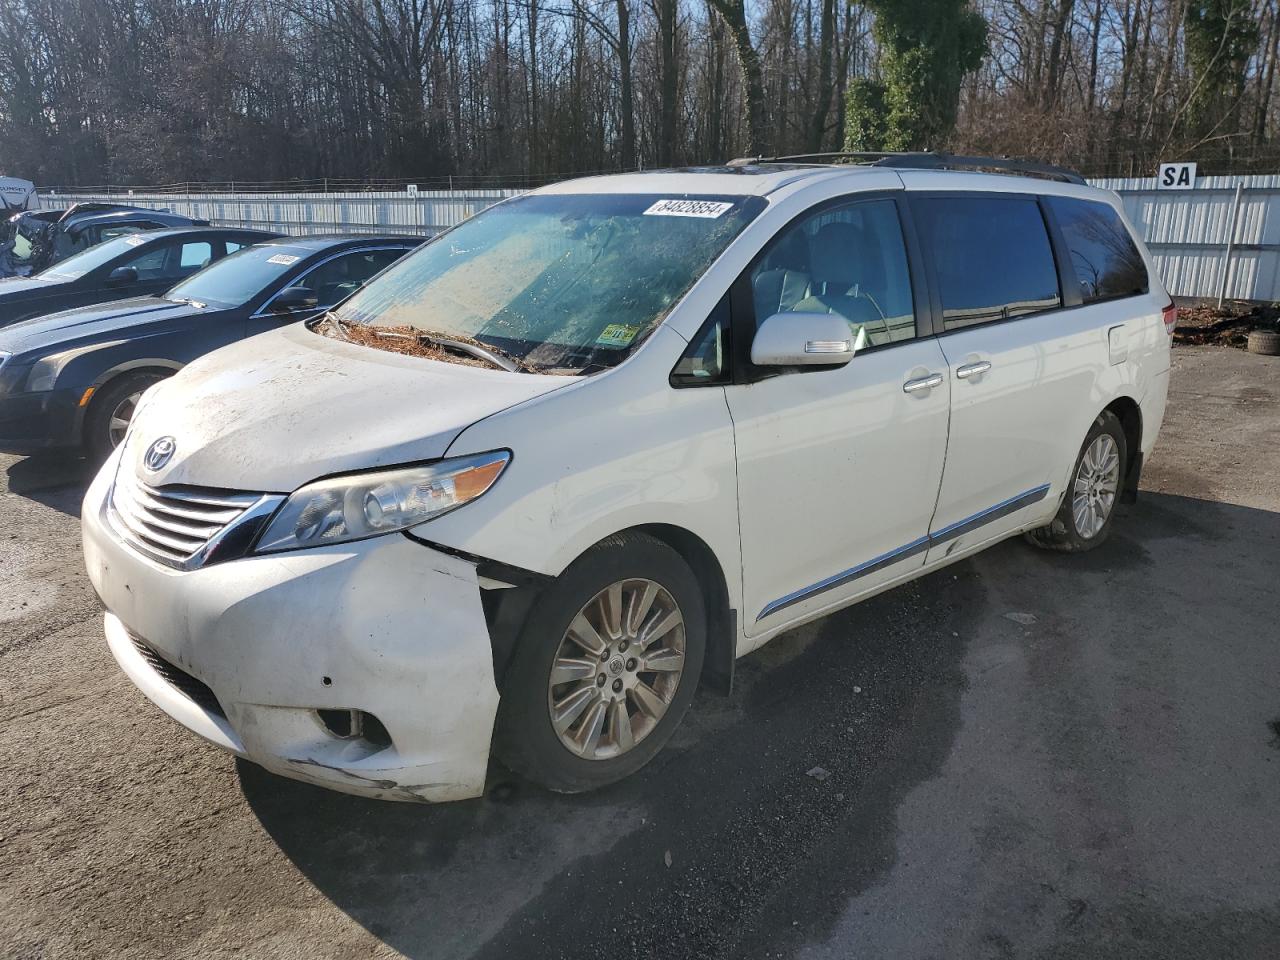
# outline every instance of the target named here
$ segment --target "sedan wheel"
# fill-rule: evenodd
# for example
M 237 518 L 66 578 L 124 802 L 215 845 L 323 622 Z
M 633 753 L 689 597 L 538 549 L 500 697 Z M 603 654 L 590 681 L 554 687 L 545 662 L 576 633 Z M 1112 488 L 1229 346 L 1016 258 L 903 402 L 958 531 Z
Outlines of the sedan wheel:
M 112 449 L 118 446 L 123 440 L 142 394 L 144 390 L 139 390 L 121 399 L 110 413 L 108 421 L 108 435 Z
M 613 759 L 627 753 L 648 736 L 665 715 L 678 690 L 685 663 L 685 627 L 683 613 L 669 591 L 650 579 L 630 579 L 612 583 L 581 608 L 562 637 L 549 678 L 547 703 L 553 727 L 564 747 L 588 761 Z

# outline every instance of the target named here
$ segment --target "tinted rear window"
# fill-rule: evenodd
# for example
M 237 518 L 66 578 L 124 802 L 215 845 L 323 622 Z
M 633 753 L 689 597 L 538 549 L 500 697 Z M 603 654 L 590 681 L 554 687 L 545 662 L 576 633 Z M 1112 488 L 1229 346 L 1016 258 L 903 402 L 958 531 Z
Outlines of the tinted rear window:
M 1051 196 L 1048 201 L 1068 246 L 1072 263 L 1085 303 L 1148 292 L 1148 278 L 1144 262 L 1120 217 L 1112 207 L 1104 203 Z
M 943 306 L 944 328 L 950 329 L 1038 312 L 1061 306 L 1056 268 L 1047 230 L 1036 200 L 1018 197 L 968 196 L 926 198 L 915 204 L 927 250 L 935 268 Z

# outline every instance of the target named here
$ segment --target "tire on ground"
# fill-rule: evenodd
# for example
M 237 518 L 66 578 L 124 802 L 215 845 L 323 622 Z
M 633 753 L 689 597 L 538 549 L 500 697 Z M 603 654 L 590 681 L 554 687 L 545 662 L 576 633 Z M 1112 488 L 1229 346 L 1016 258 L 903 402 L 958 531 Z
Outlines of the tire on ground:
M 1066 552 L 1080 552 L 1096 548 L 1106 541 L 1112 526 L 1120 491 L 1123 487 L 1128 461 L 1127 441 L 1120 421 L 1110 410 L 1100 413 L 1088 431 L 1071 472 L 1065 496 L 1057 513 L 1048 525 L 1027 532 L 1024 537 L 1031 543 L 1039 547 Z M 1074 487 L 1085 453 L 1093 442 L 1104 433 L 1109 434 L 1115 442 L 1119 456 L 1117 492 L 1102 528 L 1093 537 L 1085 537 L 1078 530 L 1073 510 Z
M 662 541 L 642 533 L 629 533 L 608 537 L 585 552 L 538 598 L 525 623 L 504 682 L 495 731 L 494 752 L 508 768 L 553 791 L 569 793 L 591 790 L 627 777 L 652 759 L 667 742 L 690 705 L 698 683 L 706 648 L 706 614 L 700 583 L 681 555 Z M 572 619 L 597 594 L 616 582 L 634 578 L 650 579 L 667 590 L 681 610 L 685 631 L 684 668 L 668 708 L 654 727 L 625 754 L 607 759 L 586 759 L 565 747 L 552 725 L 549 703 L 550 671 Z
M 1249 351 L 1257 354 L 1271 356 L 1280 356 L 1280 331 L 1272 330 L 1255 329 L 1249 333 L 1247 344 Z

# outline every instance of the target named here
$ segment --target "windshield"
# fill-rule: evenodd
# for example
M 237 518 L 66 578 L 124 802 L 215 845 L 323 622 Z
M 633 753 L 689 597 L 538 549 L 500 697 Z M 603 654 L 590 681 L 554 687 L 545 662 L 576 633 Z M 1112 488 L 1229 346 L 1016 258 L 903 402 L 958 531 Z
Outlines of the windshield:
M 522 367 L 573 372 L 615 365 L 638 346 L 740 231 L 765 205 L 761 198 L 602 195 L 530 195 L 492 207 L 400 261 L 343 304 L 336 313 L 342 323 L 435 335 L 492 346 L 522 361 Z
M 221 307 L 235 307 L 243 305 L 255 297 L 309 254 L 308 250 L 274 244 L 262 246 L 249 246 L 223 258 L 178 284 L 164 294 L 165 298 L 174 301 L 192 300 Z
M 146 240 L 136 235 L 128 235 L 119 237 L 90 247 L 59 262 L 38 274 L 38 277 L 62 279 L 78 279 L 109 261 L 146 242 Z

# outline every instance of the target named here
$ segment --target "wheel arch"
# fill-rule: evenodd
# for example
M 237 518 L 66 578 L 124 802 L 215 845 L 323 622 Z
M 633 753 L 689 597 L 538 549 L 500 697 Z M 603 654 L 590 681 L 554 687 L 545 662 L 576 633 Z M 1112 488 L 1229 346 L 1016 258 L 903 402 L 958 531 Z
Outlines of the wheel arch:
M 1126 441 L 1127 455 L 1126 473 L 1121 486 L 1121 502 L 1133 503 L 1137 496 L 1137 490 L 1143 464 L 1143 457 L 1141 444 L 1143 427 L 1141 409 L 1139 405 L 1132 397 L 1121 395 L 1112 400 L 1102 412 L 1110 412 L 1119 420 Z
M 677 552 L 688 564 L 702 588 L 707 610 L 707 648 L 699 683 L 726 696 L 731 689 L 737 650 L 738 614 L 731 606 L 728 584 L 722 566 L 711 547 L 700 536 L 680 526 L 663 523 L 642 523 L 619 529 L 595 541 L 579 553 L 565 568 L 599 543 L 612 538 L 637 533 L 654 538 Z M 478 573 L 515 586 L 505 589 L 482 589 L 482 600 L 493 646 L 495 677 L 501 689 L 510 662 L 523 630 L 525 620 L 541 591 L 554 578 L 457 552 L 478 562 Z M 432 543 L 438 550 L 442 545 Z
M 719 561 L 711 547 L 700 537 L 684 528 L 670 524 L 652 523 L 634 527 L 619 533 L 638 532 L 647 534 L 671 547 L 687 562 L 702 586 L 707 604 L 707 649 L 700 681 L 711 689 L 727 695 L 732 687 L 738 632 L 737 612 L 731 608 L 726 577 Z
M 88 388 L 93 391 L 87 403 L 82 401 L 78 408 L 73 441 L 78 445 L 84 444 L 84 427 L 90 411 L 96 409 L 96 404 L 103 389 L 120 377 L 140 373 L 153 373 L 165 377 L 171 376 L 181 370 L 183 365 L 171 360 L 160 358 L 148 358 L 126 361 L 112 366 L 96 376 Z

